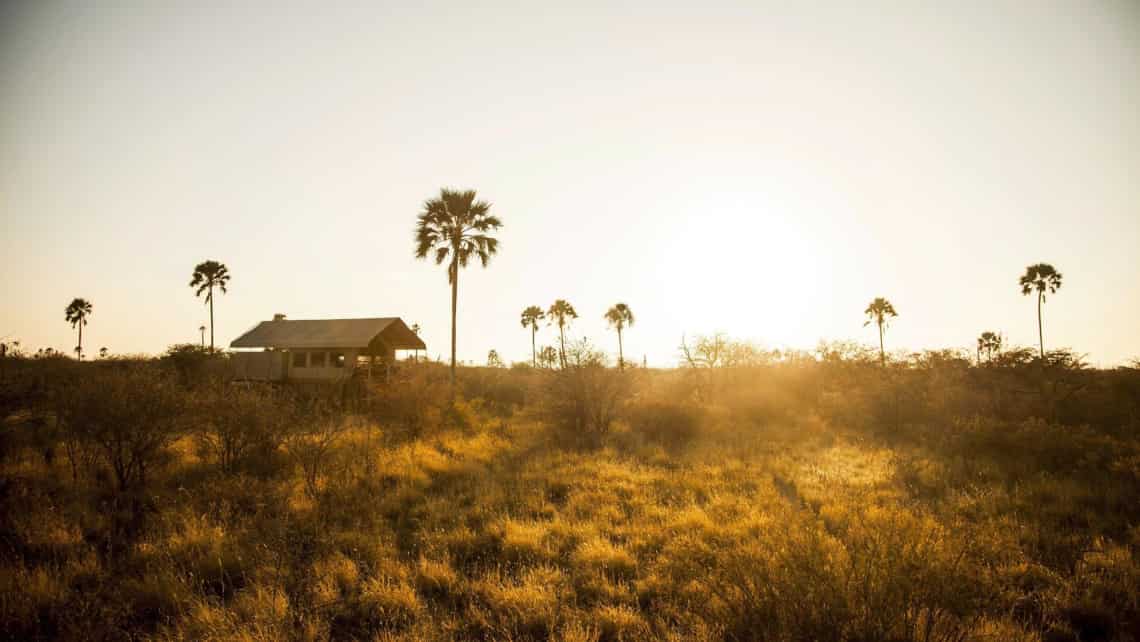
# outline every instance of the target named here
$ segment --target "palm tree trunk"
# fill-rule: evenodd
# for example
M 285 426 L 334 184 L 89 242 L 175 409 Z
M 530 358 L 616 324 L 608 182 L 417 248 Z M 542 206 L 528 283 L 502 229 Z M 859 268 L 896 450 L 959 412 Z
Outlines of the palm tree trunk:
M 208 296 L 210 307 L 210 335 L 211 339 L 210 344 L 210 353 L 214 352 L 214 347 L 215 343 L 214 336 L 214 317 L 213 308 L 212 285 L 209 288 Z
M 880 342 L 881 364 L 885 366 L 885 352 L 883 340 L 883 328 L 881 320 L 878 324 Z
M 456 381 L 456 337 L 457 301 L 458 279 L 458 269 L 457 254 L 453 253 L 453 259 L 451 268 L 452 274 L 451 315 L 451 358 L 450 373 L 451 395 L 454 400 Z
M 618 326 L 617 331 L 619 343 L 619 370 L 624 370 L 624 360 L 623 351 L 622 334 L 622 330 Z
M 535 342 L 536 328 L 532 322 L 532 368 L 537 368 L 536 351 L 536 340 Z
M 1043 336 L 1042 313 L 1042 301 L 1043 293 L 1039 292 L 1037 311 L 1039 328 L 1039 347 L 1041 360 L 1044 360 L 1045 356 L 1043 345 Z
M 564 340 L 564 327 L 560 322 L 559 326 L 560 332 L 560 364 L 562 369 L 565 369 L 566 365 L 565 351 Z
M 82 334 L 83 320 L 81 316 L 78 326 L 78 342 L 77 359 L 82 361 Z

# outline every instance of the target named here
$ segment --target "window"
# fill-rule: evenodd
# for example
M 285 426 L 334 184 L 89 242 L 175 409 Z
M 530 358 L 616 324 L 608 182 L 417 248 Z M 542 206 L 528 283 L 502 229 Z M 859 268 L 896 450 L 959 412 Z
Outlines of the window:
M 293 353 L 292 362 L 292 366 L 296 368 L 302 368 L 306 367 L 307 363 L 307 353 L 303 351 L 297 351 Z
M 326 367 L 326 358 L 327 354 L 324 352 L 310 352 L 310 360 L 309 367 L 315 368 Z
M 331 355 L 331 366 L 337 368 L 341 368 L 345 367 L 345 357 L 344 353 L 340 352 L 332 352 Z

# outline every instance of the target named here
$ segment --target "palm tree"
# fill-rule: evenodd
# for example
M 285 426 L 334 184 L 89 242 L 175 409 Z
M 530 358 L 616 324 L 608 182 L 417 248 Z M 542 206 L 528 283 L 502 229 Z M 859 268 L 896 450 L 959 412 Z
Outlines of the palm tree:
M 104 346 L 100 348 L 99 353 L 100 357 L 104 359 L 107 358 L 108 354 L 108 348 Z
M 545 318 L 544 312 L 537 306 L 531 305 L 524 309 L 521 315 L 521 325 L 525 328 L 530 327 L 532 334 L 532 367 L 537 367 L 537 355 L 535 339 L 539 321 Z
M 879 332 L 881 364 L 885 364 L 885 352 L 883 340 L 884 329 L 889 325 L 889 319 L 898 316 L 891 303 L 886 299 L 882 297 L 876 297 L 868 306 L 865 311 L 867 318 L 864 324 L 864 327 L 872 323 L 876 324 Z
M 615 328 L 618 336 L 619 344 L 619 369 L 624 369 L 624 363 L 622 337 L 623 328 L 634 325 L 634 318 L 628 305 L 624 303 L 617 303 L 608 310 L 604 316 L 610 326 Z
M 559 360 L 559 353 L 551 346 L 545 346 L 544 349 L 538 352 L 538 361 L 542 362 L 545 368 L 552 368 L 555 363 Z
M 416 258 L 425 259 L 432 251 L 437 265 L 449 261 L 447 271 L 448 281 L 451 286 L 451 359 L 450 372 L 452 395 L 455 389 L 456 365 L 456 317 L 459 269 L 467 266 L 472 257 L 478 257 L 484 268 L 498 249 L 498 240 L 487 234 L 502 226 L 501 220 L 489 213 L 491 205 L 483 201 L 477 201 L 475 190 L 459 191 L 442 188 L 438 198 L 429 199 L 423 205 L 423 209 L 418 216 L 416 231 Z
M 214 352 L 214 334 L 213 293 L 216 286 L 223 294 L 227 292 L 226 287 L 230 279 L 230 275 L 226 266 L 218 261 L 208 260 L 197 265 L 194 270 L 190 287 L 197 287 L 195 296 L 200 296 L 206 291 L 206 302 L 210 307 L 210 351 Z
M 569 320 L 579 317 L 578 316 L 572 305 L 563 299 L 558 299 L 551 305 L 546 314 L 551 324 L 555 324 L 558 326 L 560 335 L 560 348 L 559 357 L 561 367 L 565 368 L 566 363 L 565 354 L 564 328 L 569 324 Z
M 1035 291 L 1037 292 L 1037 311 L 1039 330 L 1039 341 L 1040 357 L 1044 359 L 1042 312 L 1042 305 L 1045 301 L 1045 292 L 1054 293 L 1061 287 L 1062 274 L 1056 271 L 1053 266 L 1043 263 L 1027 266 L 1025 274 L 1020 277 L 1019 282 L 1023 295 L 1028 295 Z
M 496 350 L 492 349 L 488 352 L 487 362 L 487 366 L 493 368 L 500 368 L 504 367 L 504 363 L 499 355 Z
M 75 298 L 67 307 L 65 311 L 65 321 L 69 322 L 73 328 L 78 327 L 78 344 L 76 348 L 77 358 L 82 360 L 82 332 L 83 326 L 87 325 L 87 319 L 92 313 L 93 308 L 92 303 L 82 298 Z
M 200 346 L 204 348 L 205 346 L 205 333 L 206 327 L 204 324 L 199 326 L 200 338 Z
M 982 351 L 987 354 L 987 361 L 992 361 L 994 354 L 1000 352 L 1002 344 L 1002 337 L 998 334 L 991 331 L 985 331 L 978 337 L 977 342 L 978 360 L 980 364 Z

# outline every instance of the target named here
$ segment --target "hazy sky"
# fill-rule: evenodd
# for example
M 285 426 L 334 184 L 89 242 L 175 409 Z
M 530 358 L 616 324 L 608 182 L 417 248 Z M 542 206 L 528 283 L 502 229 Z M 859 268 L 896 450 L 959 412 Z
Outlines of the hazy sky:
M 448 353 L 449 294 L 444 269 L 413 259 L 413 228 L 421 203 L 444 186 L 477 189 L 504 221 L 500 253 L 487 270 L 469 269 L 460 275 L 459 358 L 482 362 L 491 347 L 510 360 L 529 358 L 530 338 L 517 319 L 523 307 L 566 297 L 582 315 L 571 332 L 617 351 L 601 315 L 614 302 L 628 302 L 638 320 L 626 336 L 626 357 L 675 364 L 680 335 L 721 331 L 772 346 L 812 347 L 819 338 L 877 340 L 873 329 L 862 327 L 862 310 L 874 295 L 891 299 L 900 315 L 887 335 L 888 347 L 971 346 L 981 330 L 1003 331 L 1014 344 L 1036 344 L 1035 303 L 1018 293 L 1017 278 L 1028 263 L 1051 262 L 1064 274 L 1064 287 L 1045 307 L 1046 345 L 1073 347 L 1104 366 L 1140 356 L 1140 9 L 1136 2 L 1005 2 L 687 3 L 635 2 L 494 4 L 213 2 L 111 3 L 34 0 L 0 4 L 0 336 L 18 336 L 26 348 L 75 346 L 63 309 L 74 296 L 94 301 L 94 314 L 84 336 L 88 351 L 157 352 L 174 342 L 196 341 L 208 311 L 188 286 L 194 264 L 212 257 L 229 265 L 233 285 L 215 307 L 219 344 L 278 311 L 295 318 L 396 315 L 421 324 L 431 355 Z

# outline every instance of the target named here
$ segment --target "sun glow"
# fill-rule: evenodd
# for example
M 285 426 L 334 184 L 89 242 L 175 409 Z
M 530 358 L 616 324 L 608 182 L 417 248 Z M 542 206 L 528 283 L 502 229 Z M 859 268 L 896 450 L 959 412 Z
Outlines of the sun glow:
M 830 284 L 827 275 L 830 258 L 828 249 L 796 217 L 777 207 L 758 204 L 756 200 L 740 197 L 701 207 L 708 215 L 686 217 L 669 224 L 661 261 L 663 282 L 691 304 L 678 307 L 679 321 L 692 332 L 722 331 L 770 346 L 809 346 L 819 338 L 817 328 L 804 320 L 815 315 L 829 298 Z

